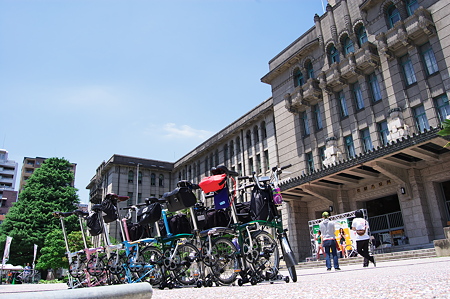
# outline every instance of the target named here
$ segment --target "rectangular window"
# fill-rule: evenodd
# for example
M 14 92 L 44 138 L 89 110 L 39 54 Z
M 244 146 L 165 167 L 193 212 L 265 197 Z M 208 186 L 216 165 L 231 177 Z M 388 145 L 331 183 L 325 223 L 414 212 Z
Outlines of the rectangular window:
M 321 113 L 319 105 L 315 105 L 313 106 L 314 116 L 315 114 L 316 129 L 319 130 L 323 129 L 323 126 Z
M 302 120 L 304 136 L 306 136 L 310 135 L 310 130 L 308 121 L 308 117 L 306 112 L 307 111 L 303 112 L 301 116 Z
M 345 137 L 344 136 L 345 145 L 347 152 L 348 158 L 354 158 L 356 155 L 355 149 L 352 136 L 350 135 Z
M 264 153 L 264 159 L 267 171 L 268 170 L 270 169 L 270 165 L 269 156 L 268 150 L 265 150 Z
M 423 62 L 427 73 L 427 75 L 431 75 L 437 72 L 438 72 L 438 66 L 436 60 L 435 55 L 431 46 L 429 42 L 420 47 L 420 49 L 421 53 Z
M 361 136 L 363 143 L 363 148 L 364 152 L 367 152 L 373 150 L 373 147 L 370 135 L 370 132 L 368 128 L 361 130 Z
M 325 159 L 325 146 L 321 147 L 318 149 L 320 161 L 321 159 L 322 163 Z
M 355 83 L 353 86 L 353 90 L 355 101 L 356 106 L 357 110 L 365 109 L 364 108 L 364 101 L 361 89 L 359 83 Z
M 445 94 L 440 96 L 435 99 L 435 103 L 439 118 L 440 122 L 443 122 L 450 114 L 450 107 L 447 95 L 446 96 Z
M 341 115 L 342 117 L 346 117 L 349 115 L 348 112 L 347 104 L 345 96 L 344 91 L 340 91 L 337 96 L 338 98 L 340 109 Z
M 261 159 L 260 154 L 257 154 L 256 157 L 256 168 L 259 174 L 260 173 L 262 172 L 261 162 Z
M 410 59 L 409 55 L 406 55 L 400 58 L 400 59 L 406 84 L 408 86 L 413 84 L 417 82 L 417 80 L 414 71 L 413 65 Z
M 250 172 L 252 175 L 254 171 L 253 158 L 249 158 L 248 162 L 249 164 Z
M 307 169 L 308 173 L 312 173 L 314 170 L 314 163 L 313 156 L 312 152 L 308 152 L 310 153 L 306 153 L 306 155 Z
M 242 176 L 242 165 L 240 162 L 238 165 L 238 175 L 241 176 Z
M 419 131 L 422 132 L 426 129 L 429 129 L 429 126 L 427 118 L 424 107 L 425 106 L 421 105 L 417 107 L 413 108 L 415 120 L 416 121 L 416 125 Z
M 376 102 L 381 100 L 382 99 L 381 92 L 378 79 L 375 73 L 373 73 L 369 75 L 369 82 L 371 93 L 372 98 L 373 102 Z
M 381 141 L 383 145 L 387 145 L 388 143 L 388 138 L 389 132 L 388 128 L 387 121 L 383 121 L 383 122 L 378 123 L 378 128 Z

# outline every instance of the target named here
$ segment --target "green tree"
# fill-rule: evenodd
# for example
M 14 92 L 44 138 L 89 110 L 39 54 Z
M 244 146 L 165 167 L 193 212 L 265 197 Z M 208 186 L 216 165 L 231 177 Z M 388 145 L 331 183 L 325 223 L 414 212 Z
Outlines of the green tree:
M 445 119 L 442 123 L 443 129 L 437 133 L 439 134 L 437 135 L 444 136 L 449 136 L 450 134 L 450 121 L 449 119 Z M 450 142 L 446 144 L 445 147 L 450 147 Z
M 14 264 L 24 264 L 33 260 L 33 244 L 37 244 L 42 249 L 45 237 L 55 229 L 60 228 L 60 220 L 52 216 L 52 212 L 57 211 L 73 211 L 79 202 L 76 188 L 70 186 L 74 180 L 74 175 L 71 169 L 71 164 L 63 158 L 49 158 L 38 168 L 28 180 L 23 191 L 20 192 L 19 199 L 10 209 L 3 222 L 0 226 L 0 248 L 3 249 L 7 235 L 13 238 L 11 245 L 10 258 L 10 262 Z M 77 217 L 73 215 L 65 219 L 66 229 L 70 232 L 77 229 Z
M 66 250 L 63 233 L 61 229 L 55 229 L 46 236 L 44 243 L 44 247 L 40 251 L 41 255 L 38 260 L 36 267 L 38 269 L 47 269 L 68 268 L 68 258 L 66 254 Z M 70 252 L 74 252 L 80 250 L 84 248 L 84 243 L 82 238 L 81 231 L 74 231 L 68 234 L 68 238 L 69 248 Z M 93 246 L 92 245 L 89 237 L 87 240 L 89 248 Z

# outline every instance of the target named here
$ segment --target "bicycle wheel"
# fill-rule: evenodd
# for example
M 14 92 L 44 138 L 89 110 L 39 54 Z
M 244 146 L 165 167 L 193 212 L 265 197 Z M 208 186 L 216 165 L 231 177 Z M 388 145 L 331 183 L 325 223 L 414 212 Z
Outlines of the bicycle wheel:
M 181 283 L 186 285 L 190 285 L 195 283 L 198 279 L 200 275 L 200 266 L 198 261 L 199 257 L 199 251 L 194 245 L 189 243 L 184 244 L 179 246 L 175 254 L 174 259 L 176 264 L 176 268 L 172 271 L 176 279 Z
M 273 279 L 277 276 L 279 267 L 279 253 L 277 243 L 275 239 L 268 232 L 264 231 L 259 231 L 252 233 L 253 251 L 258 252 L 258 258 L 252 262 L 253 267 L 255 272 L 262 279 L 269 280 Z
M 156 285 L 161 282 L 163 277 L 163 273 L 161 267 L 162 259 L 162 255 L 161 251 L 157 248 L 152 246 L 150 246 L 143 249 L 140 253 L 138 260 L 142 260 L 144 262 L 144 266 L 143 271 L 139 274 L 146 276 L 141 281 L 148 281 L 152 285 Z
M 69 273 L 72 277 L 77 278 L 81 280 L 84 279 L 85 275 L 84 269 L 85 271 L 86 267 L 86 259 L 83 257 L 77 257 L 70 263 L 69 268 Z
M 237 276 L 237 272 L 235 272 L 235 268 L 237 263 L 237 250 L 232 241 L 226 238 L 219 238 L 214 241 L 211 254 L 214 256 L 214 264 L 210 266 L 213 273 L 218 280 L 223 284 L 231 284 L 236 280 Z
M 290 276 L 293 282 L 297 282 L 297 275 L 295 267 L 295 257 L 291 247 L 287 238 L 287 236 L 283 235 L 280 239 L 280 244 L 282 249 L 283 257 L 283 258 L 285 262 Z
M 96 255 L 92 256 L 91 257 L 87 263 L 87 269 L 89 274 L 93 276 L 102 276 L 106 271 L 105 262 L 104 264 L 103 258 Z

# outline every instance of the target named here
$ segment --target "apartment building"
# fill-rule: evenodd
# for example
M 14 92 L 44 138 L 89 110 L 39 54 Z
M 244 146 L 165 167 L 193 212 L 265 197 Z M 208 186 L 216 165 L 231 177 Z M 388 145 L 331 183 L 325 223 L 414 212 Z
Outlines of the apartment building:
M 8 151 L 0 148 L 0 224 L 4 220 L 5 216 L 9 210 L 12 205 L 12 203 L 17 201 L 17 191 L 15 191 L 15 184 L 17 173 L 18 164 L 14 161 L 8 159 Z
M 36 169 L 41 167 L 42 163 L 48 158 L 38 157 L 25 157 L 23 161 L 23 165 L 22 166 L 20 180 L 19 191 L 23 190 L 27 180 L 29 179 Z M 74 174 L 75 176 L 76 170 L 76 163 L 71 163 L 71 170 Z M 74 186 L 74 180 L 71 185 Z

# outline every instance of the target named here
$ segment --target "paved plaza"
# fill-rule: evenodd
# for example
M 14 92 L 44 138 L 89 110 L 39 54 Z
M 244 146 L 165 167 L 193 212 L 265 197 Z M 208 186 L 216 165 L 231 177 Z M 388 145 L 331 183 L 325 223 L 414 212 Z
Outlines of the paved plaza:
M 223 298 L 230 299 L 257 299 L 312 298 L 326 299 L 331 298 L 345 299 L 368 298 L 416 298 L 433 299 L 450 298 L 450 257 L 442 257 L 438 258 L 432 258 L 379 262 L 375 268 L 371 265 L 367 268 L 363 268 L 362 265 L 354 265 L 342 266 L 342 271 L 326 271 L 325 265 L 321 268 L 297 270 L 298 276 L 298 283 L 286 283 L 278 280 L 272 284 L 268 282 L 261 283 L 255 286 L 248 284 L 241 287 L 237 286 L 226 286 L 206 288 L 199 288 L 188 287 L 169 290 L 154 289 L 152 299 L 188 299 L 192 298 L 207 299 Z M 21 292 L 27 299 L 33 298 L 33 291 L 42 290 L 48 292 L 51 299 L 51 290 L 68 289 L 65 284 L 42 285 L 25 284 L 21 285 L 0 285 L 0 297 L 7 296 L 7 293 Z
M 371 264 L 368 269 L 358 265 L 341 266 L 342 271 L 326 271 L 325 264 L 323 268 L 297 270 L 299 276 L 297 283 L 286 283 L 279 281 L 272 283 L 262 283 L 255 286 L 247 285 L 241 287 L 237 286 L 202 288 L 187 288 L 168 290 L 160 290 L 155 288 L 152 299 L 188 299 L 192 298 L 211 299 L 215 298 L 238 299 L 264 299 L 305 298 L 318 298 L 322 299 L 331 298 L 343 299 L 376 298 L 436 298 L 450 298 L 450 258 L 431 258 L 383 262 L 379 262 L 375 269 Z

